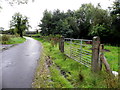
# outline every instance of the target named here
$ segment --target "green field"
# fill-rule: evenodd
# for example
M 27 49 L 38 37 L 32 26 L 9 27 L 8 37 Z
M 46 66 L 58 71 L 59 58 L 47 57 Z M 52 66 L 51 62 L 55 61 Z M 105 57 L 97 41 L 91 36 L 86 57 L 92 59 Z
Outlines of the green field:
M 104 53 L 107 60 L 110 65 L 111 70 L 119 72 L 118 71 L 118 53 L 119 47 L 115 46 L 105 45 L 105 47 L 104 48 L 111 51 L 107 52 Z
M 0 37 L 0 44 L 17 44 L 22 43 L 27 39 L 23 38 L 13 35 L 3 35 L 1 36 Z
M 42 57 L 40 61 L 36 72 L 35 77 L 33 84 L 33 88 L 114 88 L 118 87 L 117 78 L 113 78 L 108 75 L 105 71 L 104 69 L 100 72 L 98 74 L 94 74 L 92 73 L 90 68 L 88 68 L 81 64 L 77 62 L 72 59 L 69 58 L 65 55 L 59 51 L 58 46 L 52 46 L 51 42 L 49 40 L 49 42 L 43 39 L 39 38 L 34 38 L 39 41 L 42 42 L 44 49 L 43 47 L 43 52 Z M 111 69 L 118 70 L 118 66 L 115 66 L 113 65 L 113 61 L 115 65 L 116 65 L 118 61 L 117 60 L 119 59 L 115 59 L 116 61 L 108 60 L 109 63 L 111 67 Z M 110 49 L 111 52 L 106 52 L 105 54 L 107 59 L 109 59 L 109 54 L 107 53 L 112 53 L 114 52 L 117 56 L 117 52 L 113 51 L 118 48 L 116 47 L 113 48 L 115 49 L 109 48 L 111 46 L 109 46 L 104 48 L 109 49 Z M 46 61 L 48 57 L 51 62 L 52 62 L 50 66 L 48 68 L 46 64 Z M 114 57 L 116 57 L 115 54 Z M 45 73 L 42 73 L 43 72 Z
M 118 47 L 117 46 L 105 45 L 104 44 L 104 48 L 106 51 L 105 50 L 104 54 L 107 60 L 110 65 L 111 70 L 113 71 L 117 71 L 118 73 Z M 71 52 L 73 52 L 75 53 L 72 53 L 72 56 L 75 56 L 73 57 L 78 56 L 80 49 L 79 51 L 80 45 L 71 44 L 67 43 L 64 43 L 65 51 L 66 54 L 70 55 Z M 90 50 L 90 46 L 91 46 L 92 49 L 92 45 L 87 45 L 89 46 L 83 47 L 82 45 L 82 50 L 85 50 L 91 53 L 92 53 L 92 50 Z M 87 55 L 85 56 L 90 56 L 91 55 Z M 70 52 L 71 49 L 72 51 Z M 85 58 L 87 57 L 83 57 Z

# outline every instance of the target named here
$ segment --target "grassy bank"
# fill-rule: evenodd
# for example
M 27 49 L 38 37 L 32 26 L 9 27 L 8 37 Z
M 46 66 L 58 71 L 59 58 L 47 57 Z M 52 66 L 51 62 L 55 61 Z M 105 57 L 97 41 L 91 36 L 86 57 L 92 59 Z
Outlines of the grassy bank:
M 27 39 L 23 38 L 13 35 L 3 35 L 1 36 L 0 37 L 0 44 L 17 44 L 22 43 Z
M 33 88 L 67 88 L 116 88 L 118 84 L 117 83 L 117 78 L 111 78 L 106 72 L 102 71 L 97 74 L 93 74 L 91 71 L 91 69 L 86 67 L 75 61 L 69 58 L 60 52 L 58 48 L 58 44 L 57 46 L 52 46 L 50 42 L 51 41 L 45 41 L 44 39 L 38 38 L 34 38 L 39 41 L 42 42 L 44 49 L 42 57 L 40 60 L 35 77 L 33 84 Z M 43 72 L 45 73 L 42 73 Z

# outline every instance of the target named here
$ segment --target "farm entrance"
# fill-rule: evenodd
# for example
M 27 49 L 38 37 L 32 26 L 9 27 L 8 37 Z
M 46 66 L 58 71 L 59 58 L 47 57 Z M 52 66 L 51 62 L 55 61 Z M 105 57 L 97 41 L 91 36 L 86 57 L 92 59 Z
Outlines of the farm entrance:
M 67 56 L 80 63 L 88 67 L 91 67 L 92 53 L 92 40 L 80 39 L 65 38 L 64 41 L 64 52 Z

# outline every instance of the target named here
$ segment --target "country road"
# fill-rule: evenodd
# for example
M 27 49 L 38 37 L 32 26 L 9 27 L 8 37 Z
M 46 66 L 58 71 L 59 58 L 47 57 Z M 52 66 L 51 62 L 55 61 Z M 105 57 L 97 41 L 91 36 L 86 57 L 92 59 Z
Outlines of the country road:
M 42 47 L 40 43 L 40 42 L 37 41 L 31 38 L 27 37 L 26 36 L 27 41 L 23 43 L 16 46 L 12 47 L 9 49 L 2 52 L 2 88 L 31 88 L 32 83 L 34 76 L 35 71 L 37 64 L 38 59 L 39 61 L 40 56 L 40 52 Z

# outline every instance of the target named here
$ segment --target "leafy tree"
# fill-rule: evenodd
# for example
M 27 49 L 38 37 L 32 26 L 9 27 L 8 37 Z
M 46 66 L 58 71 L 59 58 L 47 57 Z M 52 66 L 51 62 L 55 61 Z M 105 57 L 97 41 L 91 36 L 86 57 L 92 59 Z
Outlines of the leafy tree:
M 26 29 L 27 31 L 30 26 L 28 20 L 29 19 L 25 16 L 23 16 L 19 13 L 16 13 L 13 17 L 12 15 L 12 20 L 10 22 L 10 26 L 11 30 L 14 29 L 14 32 L 18 33 L 20 36 L 21 37 L 23 37 L 23 33 Z
M 78 10 L 74 11 L 68 10 L 65 14 L 64 12 L 60 12 L 60 10 L 59 9 L 55 10 L 52 14 L 52 12 L 48 12 L 47 9 L 44 13 L 42 21 L 41 19 L 42 23 L 39 26 L 41 27 L 42 33 L 47 34 L 45 35 L 54 34 L 52 35 L 56 34 L 59 34 L 67 36 L 70 36 L 74 38 L 84 38 L 88 37 L 89 32 L 92 31 L 92 27 L 97 25 L 97 24 L 101 25 L 105 24 L 103 25 L 109 25 L 109 22 L 107 21 L 111 21 L 109 19 L 108 13 L 107 11 L 100 8 L 100 6 L 95 8 L 92 4 L 82 4 L 82 5 Z M 69 32 L 69 35 L 65 34 Z M 68 30 L 65 30 L 66 29 Z
M 52 33 L 53 35 L 57 34 L 61 34 L 61 33 L 63 26 L 63 24 L 62 26 L 64 19 L 65 21 L 64 17 L 64 13 L 62 11 L 61 13 L 59 9 L 58 9 L 54 11 L 52 15 L 52 20 L 51 21 L 52 25 L 51 23 Z
M 111 30 L 107 28 L 106 27 L 105 25 L 101 25 L 97 24 L 96 26 L 93 26 L 91 32 L 89 32 L 89 35 L 94 36 L 99 36 L 101 40 L 101 41 L 105 43 L 105 42 L 109 42 L 109 39 L 111 34 Z
M 113 33 L 112 37 L 114 37 L 111 39 L 115 40 L 113 41 L 119 43 L 120 44 L 119 40 L 120 38 L 120 30 L 119 32 L 120 26 L 120 1 L 118 0 L 116 1 L 115 1 L 112 8 L 111 9 L 113 10 L 111 10 L 112 24 L 111 23 L 112 30 L 112 35 Z
M 50 11 L 49 13 L 46 9 L 43 14 L 43 17 L 41 21 L 42 23 L 37 26 L 41 27 L 41 31 L 42 29 L 41 34 L 43 35 L 47 35 L 52 34 L 52 33 L 51 29 L 52 30 L 51 26 L 52 28 L 51 23 L 52 15 Z
M 64 12 L 60 12 L 60 10 L 58 9 L 53 12 L 53 13 L 49 11 L 45 10 L 43 14 L 43 17 L 41 21 L 42 23 L 38 26 L 40 26 L 42 31 L 41 30 L 41 34 L 46 35 L 50 35 L 51 34 L 55 35 L 58 34 L 62 34 L 63 36 L 67 35 L 64 33 L 66 33 L 66 28 L 68 31 L 69 27 L 65 25 L 68 25 L 67 21 L 65 20 L 65 16 L 66 17 Z M 63 32 L 64 30 L 65 32 Z
M 116 38 L 119 34 L 117 33 L 119 29 L 118 28 L 119 24 L 118 26 L 120 20 L 119 15 L 119 10 L 118 5 L 116 9 L 113 9 L 113 11 L 110 16 L 110 13 L 108 11 L 101 8 L 100 4 L 98 4 L 95 8 L 91 3 L 89 4 L 82 4 L 80 8 L 77 10 L 73 10 L 75 11 L 68 10 L 66 13 L 62 12 L 58 9 L 53 11 L 54 12 L 48 11 L 46 10 L 43 15 L 43 17 L 40 24 L 38 25 L 40 26 L 42 31 L 40 32 L 44 35 L 48 35 L 52 34 L 53 35 L 59 34 L 65 37 L 76 38 L 89 38 L 89 39 L 93 37 L 94 35 L 98 35 L 101 39 L 102 42 L 110 42 L 114 40 L 111 40 L 111 35 L 114 34 L 113 36 Z M 114 29 L 114 30 L 111 29 L 111 25 Z M 111 17 L 112 14 L 112 19 Z
M 11 29 L 9 30 L 12 35 L 14 35 L 16 33 L 14 29 Z
M 68 31 L 70 35 L 67 35 L 67 36 L 75 38 L 79 38 L 80 34 L 79 36 L 79 29 L 77 24 L 77 20 L 74 16 L 73 18 L 73 15 L 70 16 L 66 18 L 66 19 L 68 23 L 69 29 L 68 30 L 70 31 Z

